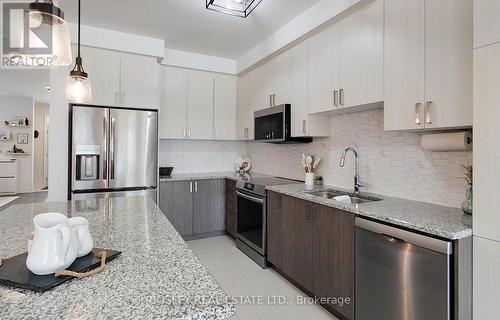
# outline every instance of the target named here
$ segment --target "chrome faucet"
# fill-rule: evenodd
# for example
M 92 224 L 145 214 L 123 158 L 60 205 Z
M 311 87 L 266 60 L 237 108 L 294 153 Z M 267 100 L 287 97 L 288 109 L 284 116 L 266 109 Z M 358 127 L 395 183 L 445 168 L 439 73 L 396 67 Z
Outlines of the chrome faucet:
M 341 157 L 340 162 L 340 167 L 344 167 L 345 162 L 345 158 L 348 151 L 352 151 L 354 153 L 355 159 L 355 167 L 354 186 L 354 193 L 358 193 L 360 188 L 364 186 L 360 183 L 359 170 L 359 155 L 357 151 L 353 148 L 349 147 L 344 150 Z

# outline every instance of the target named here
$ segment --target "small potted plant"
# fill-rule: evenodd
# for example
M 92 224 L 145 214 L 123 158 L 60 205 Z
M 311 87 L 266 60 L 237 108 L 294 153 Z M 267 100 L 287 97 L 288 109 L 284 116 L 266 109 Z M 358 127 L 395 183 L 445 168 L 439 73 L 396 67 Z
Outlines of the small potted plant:
M 466 192 L 466 197 L 464 201 L 462 203 L 462 208 L 463 212 L 467 214 L 472 215 L 473 207 L 473 166 L 471 165 L 467 165 L 462 167 L 465 169 L 465 175 L 464 177 L 467 183 Z
M 323 184 L 323 177 L 319 175 L 316 175 L 315 178 L 314 184 L 317 186 L 322 186 Z

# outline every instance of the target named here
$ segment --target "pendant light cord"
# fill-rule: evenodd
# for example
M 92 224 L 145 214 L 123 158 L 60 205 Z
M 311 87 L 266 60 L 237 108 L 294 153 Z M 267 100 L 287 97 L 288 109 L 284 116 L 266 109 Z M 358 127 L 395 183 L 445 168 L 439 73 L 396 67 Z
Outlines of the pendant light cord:
M 81 7 L 81 2 L 82 1 L 78 0 L 78 57 L 81 58 L 80 55 L 80 23 Z

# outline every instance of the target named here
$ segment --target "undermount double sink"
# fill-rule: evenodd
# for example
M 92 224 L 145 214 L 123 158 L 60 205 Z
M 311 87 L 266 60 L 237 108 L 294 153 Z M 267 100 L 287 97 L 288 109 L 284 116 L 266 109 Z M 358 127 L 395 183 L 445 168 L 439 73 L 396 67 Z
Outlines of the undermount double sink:
M 351 204 L 359 204 L 377 201 L 381 201 L 382 199 L 365 195 L 358 194 L 345 192 L 334 190 L 329 189 L 327 190 L 308 192 L 308 194 L 328 199 L 332 199 L 336 197 L 343 196 L 349 196 L 351 199 Z

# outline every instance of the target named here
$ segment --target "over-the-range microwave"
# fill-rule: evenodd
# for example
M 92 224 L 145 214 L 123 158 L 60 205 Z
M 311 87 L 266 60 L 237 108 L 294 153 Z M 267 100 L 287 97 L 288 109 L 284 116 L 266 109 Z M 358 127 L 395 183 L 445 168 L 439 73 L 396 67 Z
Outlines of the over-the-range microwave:
M 282 104 L 254 112 L 255 135 L 254 140 L 259 141 L 273 143 L 307 143 L 312 142 L 312 137 L 291 137 L 291 104 Z

